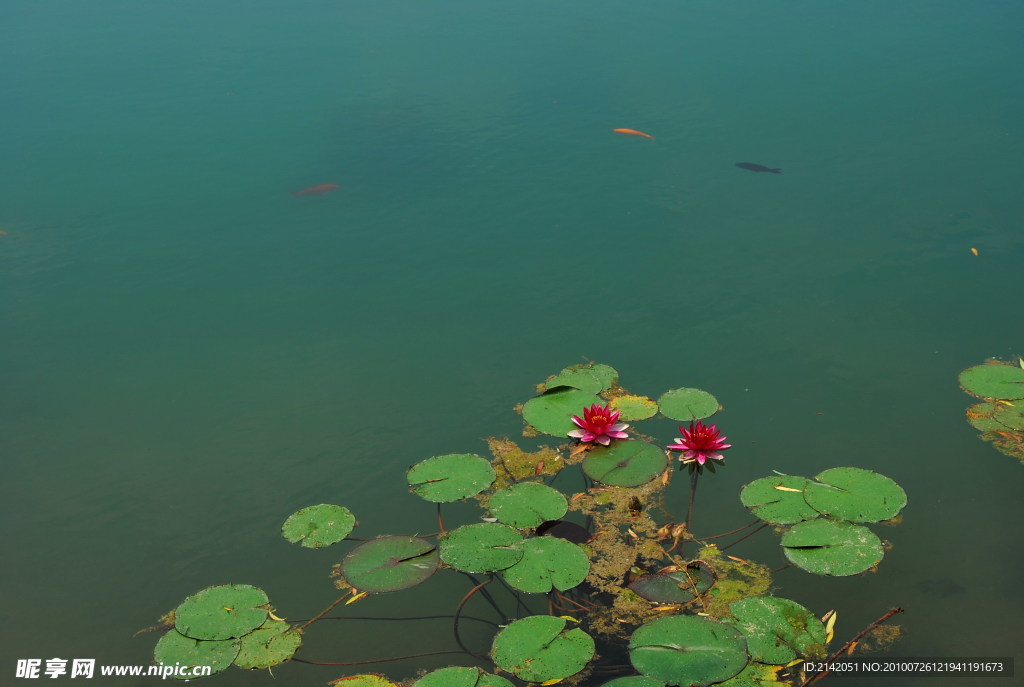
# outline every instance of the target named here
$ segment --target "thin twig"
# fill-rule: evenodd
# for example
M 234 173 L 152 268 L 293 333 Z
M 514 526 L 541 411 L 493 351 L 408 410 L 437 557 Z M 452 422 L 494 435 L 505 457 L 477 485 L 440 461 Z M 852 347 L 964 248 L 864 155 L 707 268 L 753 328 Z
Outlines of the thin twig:
M 763 523 L 762 525 L 756 528 L 742 537 L 727 545 L 719 548 L 721 551 L 725 551 L 748 538 L 753 535 L 765 528 L 769 526 L 769 523 Z
M 306 664 L 336 666 L 349 666 L 366 664 L 387 662 L 415 658 L 430 656 L 450 654 L 462 654 L 467 652 L 460 650 L 451 650 L 449 651 L 442 651 L 421 653 L 395 657 L 348 662 L 326 662 L 314 661 L 293 657 L 291 661 L 306 663 Z
M 507 623 L 510 620 L 507 614 L 505 614 L 497 604 L 492 595 L 486 589 L 482 589 L 481 593 L 494 609 L 502 620 Z M 464 575 L 470 579 L 473 583 L 479 585 L 479 580 L 473 575 L 471 573 L 460 571 Z
M 440 533 L 445 533 L 446 531 L 442 519 L 441 504 L 439 501 L 437 504 L 437 517 L 439 528 Z
M 469 650 L 463 643 L 459 634 L 459 618 L 462 609 L 469 600 L 474 594 L 492 581 L 494 577 L 490 577 L 486 580 L 478 584 L 469 591 L 462 599 L 456 608 L 453 620 L 453 632 L 456 642 L 464 652 L 477 658 L 483 660 L 483 657 Z
M 837 651 L 825 660 L 826 664 L 830 663 L 836 659 L 841 655 L 852 645 L 858 641 L 876 627 L 883 623 L 896 614 L 904 612 L 904 608 L 895 607 L 873 622 L 847 642 Z M 806 687 L 830 673 L 829 668 L 819 673 L 816 673 L 802 683 L 800 687 Z
M 293 629 L 302 630 L 323 617 L 329 612 L 350 594 L 350 592 L 346 592 L 346 593 L 334 601 L 318 614 L 300 626 Z
M 741 527 L 728 532 L 706 537 L 699 537 L 692 535 L 694 540 L 703 541 L 725 537 L 742 531 L 762 521 L 759 519 L 754 519 L 753 521 Z

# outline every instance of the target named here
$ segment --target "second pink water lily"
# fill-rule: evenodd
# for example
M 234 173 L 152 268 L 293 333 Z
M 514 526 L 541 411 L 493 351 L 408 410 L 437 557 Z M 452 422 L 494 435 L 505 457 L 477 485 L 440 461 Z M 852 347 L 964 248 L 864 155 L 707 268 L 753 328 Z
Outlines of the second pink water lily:
M 684 463 L 695 463 L 701 467 L 709 460 L 716 461 L 724 461 L 721 451 L 732 447 L 724 442 L 728 437 L 722 436 L 716 425 L 707 426 L 698 420 L 687 428 L 680 426 L 679 430 L 682 436 L 666 448 L 673 450 L 679 450 L 684 452 L 680 459 Z
M 583 417 L 572 415 L 572 422 L 580 428 L 569 432 L 568 436 L 574 437 L 585 443 L 595 442 L 605 446 L 609 445 L 612 439 L 622 439 L 628 436 L 624 430 L 628 428 L 629 424 L 616 422 L 620 415 L 620 411 L 612 411 L 608 405 L 600 405 L 594 404 L 589 407 L 583 407 Z

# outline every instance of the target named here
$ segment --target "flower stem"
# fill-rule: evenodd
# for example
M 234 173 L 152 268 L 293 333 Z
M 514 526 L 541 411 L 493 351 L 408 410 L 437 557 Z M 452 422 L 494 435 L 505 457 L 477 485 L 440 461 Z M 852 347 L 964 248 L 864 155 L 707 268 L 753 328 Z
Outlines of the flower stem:
M 691 531 L 692 514 L 698 480 L 700 474 L 700 470 L 694 470 L 691 477 L 691 482 L 689 500 L 686 519 L 684 521 L 687 531 Z

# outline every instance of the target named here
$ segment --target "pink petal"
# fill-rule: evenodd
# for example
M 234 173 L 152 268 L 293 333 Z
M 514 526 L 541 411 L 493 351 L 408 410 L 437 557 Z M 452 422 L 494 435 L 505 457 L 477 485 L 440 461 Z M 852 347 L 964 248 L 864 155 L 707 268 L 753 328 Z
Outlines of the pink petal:
M 568 436 L 576 438 L 581 438 L 585 435 L 585 430 L 581 429 L 576 429 L 578 430 L 573 430 L 568 433 Z
M 610 443 L 610 437 L 606 436 L 607 435 L 603 435 L 597 438 L 597 442 L 605 446 L 609 445 Z

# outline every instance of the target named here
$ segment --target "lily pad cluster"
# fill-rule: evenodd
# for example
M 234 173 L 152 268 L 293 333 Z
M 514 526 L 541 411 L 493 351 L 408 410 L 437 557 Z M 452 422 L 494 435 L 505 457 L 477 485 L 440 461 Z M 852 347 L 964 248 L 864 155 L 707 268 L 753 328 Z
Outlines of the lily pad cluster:
M 209 666 L 213 675 L 233 664 L 244 669 L 267 668 L 290 660 L 301 644 L 301 630 L 274 616 L 266 592 L 256 587 L 240 583 L 210 587 L 187 597 L 174 612 L 174 626 L 158 640 L 154 653 L 155 660 L 162 665 Z M 186 671 L 181 671 L 183 679 L 192 676 Z
M 982 400 L 967 408 L 966 415 L 968 423 L 980 432 L 983 440 L 991 443 L 998 451 L 1024 462 L 1024 359 L 1018 358 L 1017 364 L 998 361 L 992 361 L 965 369 L 959 374 L 959 382 L 962 390 Z
M 468 649 L 458 629 L 463 606 L 479 591 L 503 618 L 489 645 L 493 671 L 453 665 L 418 676 L 412 687 L 512 687 L 507 676 L 542 685 L 590 678 L 595 659 L 622 666 L 626 654 L 636 675 L 611 676 L 605 687 L 664 687 L 673 685 L 755 687 L 790 684 L 786 668 L 798 657 L 824 657 L 827 636 L 821 621 L 797 602 L 770 596 L 771 574 L 768 568 L 705 546 L 686 559 L 682 551 L 700 541 L 689 532 L 689 523 L 655 522 L 667 510 L 663 497 L 672 475 L 664 445 L 609 430 L 608 446 L 579 435 L 581 442 L 569 442 L 575 416 L 590 407 L 591 420 L 639 422 L 657 415 L 693 423 L 723 409 L 711 393 L 690 387 L 671 388 L 656 399 L 632 394 L 618 384 L 619 372 L 607 365 L 592 363 L 567 367 L 538 385 L 536 395 L 520 407 L 528 436 L 545 434 L 560 438 L 559 446 L 526 449 L 507 439 L 488 439 L 491 458 L 467 452 L 428 457 L 410 466 L 404 477 L 411 492 L 437 509 L 438 532 L 382 535 L 356 542 L 334 567 L 335 585 L 347 592 L 319 615 L 301 625 L 276 618 L 264 592 L 248 585 L 213 586 L 186 599 L 173 614 L 173 628 L 156 644 L 157 661 L 190 666 L 265 668 L 290 660 L 301 644 L 301 632 L 337 606 L 339 610 L 370 595 L 398 592 L 426 582 L 438 573 L 466 575 L 474 585 L 456 605 L 453 636 L 461 649 L 480 660 L 484 654 Z M 788 527 L 781 541 L 786 554 L 796 566 L 822 575 L 851 575 L 877 564 L 883 555 L 879 539 L 861 524 L 893 519 L 906 504 L 906 493 L 890 479 L 865 469 L 836 468 L 810 478 L 780 475 L 757 480 L 743 488 L 742 502 L 764 521 Z M 295 511 L 281 526 L 282 537 L 309 549 L 352 542 L 356 516 L 342 505 L 318 504 Z M 476 501 L 481 521 L 446 529 L 442 511 L 445 503 Z M 331 682 L 348 687 L 398 687 L 386 675 L 360 672 Z M 515 608 L 501 609 L 484 586 L 499 581 L 515 599 Z M 576 473 L 555 479 L 570 466 Z M 582 483 L 581 492 L 561 490 Z M 617 654 L 613 642 L 628 642 Z
M 846 576 L 863 572 L 878 564 L 884 555 L 882 543 L 872 531 L 858 523 L 874 523 L 895 518 L 907 503 L 906 492 L 895 482 L 882 474 L 859 468 L 844 467 L 825 470 L 812 479 L 789 475 L 780 475 L 758 479 L 742 488 L 740 501 L 759 518 L 771 524 L 791 526 L 783 533 L 781 543 L 785 555 L 791 563 L 809 572 L 825 575 Z

